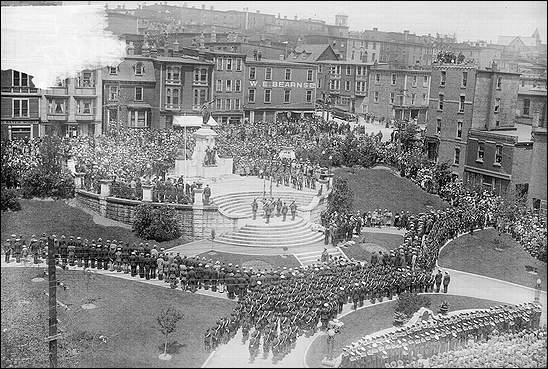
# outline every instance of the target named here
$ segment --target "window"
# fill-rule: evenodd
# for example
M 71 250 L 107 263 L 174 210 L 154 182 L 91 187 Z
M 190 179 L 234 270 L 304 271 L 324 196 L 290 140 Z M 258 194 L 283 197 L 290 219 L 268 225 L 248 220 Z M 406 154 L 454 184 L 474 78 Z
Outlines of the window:
M 241 71 L 242 69 L 242 60 L 241 58 L 237 58 L 236 61 L 236 71 Z
M 235 92 L 241 92 L 241 80 L 235 80 Z
M 250 67 L 249 70 L 249 79 L 251 80 L 255 80 L 256 78 L 256 68 L 254 67 Z
M 216 92 L 222 92 L 222 80 L 217 80 L 216 83 Z
M 345 81 L 345 89 L 346 91 L 350 91 L 351 86 L 351 82 L 349 81 Z
M 391 84 L 394 85 L 396 84 L 396 74 L 392 74 L 391 77 Z
M 179 89 L 177 88 L 167 88 L 166 91 L 166 104 L 170 106 L 178 106 L 179 104 Z
M 285 80 L 291 80 L 291 70 L 290 68 L 286 68 L 285 71 Z
M 284 90 L 284 103 L 290 103 L 290 98 L 291 90 Z
M 226 70 L 228 71 L 232 71 L 232 58 L 227 58 L 226 61 Z
M 480 161 L 483 162 L 484 156 L 484 143 L 478 143 L 477 156 L 477 157 L 476 161 Z
M 249 103 L 254 103 L 255 101 L 255 94 L 256 90 L 254 89 L 249 89 L 248 100 Z
M 495 98 L 495 100 L 494 113 L 498 113 L 500 108 L 500 98 Z
M 312 101 L 313 91 L 311 90 L 306 90 L 306 101 L 307 103 L 311 103 Z
M 322 65 L 319 65 L 318 70 L 319 73 L 322 73 L 323 72 L 323 68 Z
M 502 77 L 497 77 L 496 86 L 497 89 L 501 89 L 502 81 Z
M 166 81 L 179 81 L 180 79 L 180 71 L 179 67 L 175 67 L 169 66 L 166 69 Z
M 223 59 L 222 57 L 218 57 L 217 60 L 216 67 L 217 71 L 222 71 L 223 69 Z
M 423 105 L 428 104 L 427 98 L 427 94 L 425 93 L 422 94 L 422 99 Z
M 108 109 L 108 122 L 111 124 L 116 124 L 118 119 L 117 120 L 118 111 L 115 107 L 114 109 Z
M 460 161 L 460 151 L 461 151 L 459 147 L 455 147 L 454 152 L 454 165 L 459 165 Z
M 363 52 L 360 51 L 360 60 L 363 60 L 364 56 L 363 57 Z
M 377 45 L 376 42 L 373 42 L 373 44 L 372 48 L 374 49 L 378 48 L 375 46 Z
M 411 105 L 414 105 L 415 103 L 416 95 L 417 94 L 413 93 L 411 95 Z
M 357 81 L 356 84 L 356 92 L 365 92 L 366 90 L 366 82 L 364 81 Z
M 351 75 L 351 68 L 350 66 L 346 66 L 346 75 Z
M 232 80 L 226 80 L 226 92 L 232 92 Z
M 341 66 L 339 65 L 335 66 L 331 66 L 330 69 L 330 74 L 334 74 L 339 75 L 341 74 Z
M 318 89 L 321 89 L 322 85 L 321 87 L 322 83 L 322 79 L 318 79 Z
M 272 68 L 270 67 L 266 67 L 265 70 L 265 80 L 272 80 Z
M 376 83 L 380 83 L 380 73 L 376 73 L 375 80 Z
M 77 102 L 77 113 L 80 114 L 93 114 L 93 100 L 83 99 L 82 99 Z
M 362 66 L 358 66 L 356 72 L 357 75 L 360 76 L 365 75 L 364 70 L 366 69 Z
M 426 76 L 423 76 L 423 87 L 427 87 L 428 85 L 428 76 L 424 75 Z
M 413 75 L 413 79 L 412 86 L 415 87 L 417 86 L 417 75 Z
M 351 55 L 351 60 L 354 60 L 355 58 L 355 52 L 353 49 Z
M 29 87 L 29 79 L 27 74 L 13 70 L 12 73 L 12 82 L 13 86 L 22 87 Z
M 529 116 L 530 112 L 530 99 L 524 99 L 523 102 L 523 115 L 528 116 Z
M 92 78 L 92 72 L 88 71 L 86 72 L 82 72 L 78 80 L 79 82 L 79 87 L 94 87 L 93 81 Z
M 225 110 L 231 110 L 231 99 L 227 98 L 225 101 Z
M 495 122 L 495 126 L 498 127 L 500 126 L 500 120 L 496 120 Z
M 207 93 L 208 91 L 209 90 L 201 88 L 203 89 L 194 89 L 194 97 L 193 104 L 195 107 L 202 106 L 207 100 Z
M 445 86 L 446 82 L 446 71 L 441 71 L 440 86 Z
M 379 99 L 379 93 L 380 92 L 376 91 L 374 93 L 374 102 L 377 103 L 378 103 Z
M 503 149 L 502 145 L 498 145 L 496 146 L 495 159 L 495 164 L 501 165 L 502 161 L 502 149 Z
M 216 104 L 216 110 L 222 110 L 222 99 L 218 98 L 217 98 L 215 102 Z
M 143 99 L 143 88 L 141 87 L 135 87 L 135 101 L 142 101 Z
M 340 88 L 340 80 L 330 80 L 330 83 L 329 88 L 332 90 L 339 90 Z
M 205 68 L 194 69 L 194 82 L 207 83 L 208 81 L 208 70 Z
M 12 117 L 29 117 L 29 99 L 19 99 L 13 98 L 12 101 L 13 106 L 12 113 Z
M 372 56 L 371 61 L 376 61 L 376 54 L 374 53 L 372 53 Z
M 65 100 L 63 99 L 53 99 L 49 100 L 49 114 L 65 114 Z
M 439 94 L 439 103 L 438 110 L 442 111 L 443 110 L 444 96 L 443 94 Z
M 241 108 L 241 100 L 239 98 L 235 98 L 237 99 L 234 99 L 234 110 L 240 110 Z
M 143 74 L 144 70 L 142 63 L 136 63 L 134 67 L 134 72 L 136 76 L 141 76 Z
M 436 135 L 440 135 L 441 133 L 441 118 L 437 118 L 436 129 Z
M 463 95 L 460 96 L 459 105 L 459 112 L 463 113 L 464 111 L 465 96 Z
M 462 133 L 463 123 L 462 121 L 458 121 L 457 124 L 457 130 L 456 137 L 460 139 L 461 137 L 462 139 Z
M 468 74 L 467 72 L 463 72 L 462 75 L 462 87 L 466 87 L 467 85 L 467 74 Z
M 307 81 L 313 81 L 313 70 L 309 69 L 308 71 L 307 69 Z
M 109 90 L 108 91 L 109 101 L 113 101 L 117 100 L 118 92 L 118 87 L 116 86 L 109 86 Z
M 109 67 L 109 74 L 112 75 L 116 75 L 118 71 L 118 67 L 114 66 L 116 67 L 111 67 L 113 66 Z
M 148 127 L 147 122 L 146 115 L 146 111 L 142 110 L 137 110 L 133 111 L 129 111 L 128 113 L 130 116 L 130 127 Z
M 271 103 L 271 89 L 265 89 L 264 92 L 264 103 Z

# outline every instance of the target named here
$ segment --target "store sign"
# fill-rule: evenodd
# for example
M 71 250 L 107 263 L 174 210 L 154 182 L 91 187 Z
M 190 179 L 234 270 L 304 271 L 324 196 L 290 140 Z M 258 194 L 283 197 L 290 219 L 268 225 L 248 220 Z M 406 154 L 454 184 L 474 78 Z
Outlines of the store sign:
M 317 85 L 312 82 L 303 82 L 283 81 L 262 81 L 262 88 L 296 88 L 315 89 Z M 257 87 L 257 81 L 248 81 L 252 87 Z
M 30 121 L 26 120 L 18 121 L 12 121 L 2 120 L 2 124 L 9 125 L 24 125 L 33 124 L 37 124 L 40 122 L 36 121 Z

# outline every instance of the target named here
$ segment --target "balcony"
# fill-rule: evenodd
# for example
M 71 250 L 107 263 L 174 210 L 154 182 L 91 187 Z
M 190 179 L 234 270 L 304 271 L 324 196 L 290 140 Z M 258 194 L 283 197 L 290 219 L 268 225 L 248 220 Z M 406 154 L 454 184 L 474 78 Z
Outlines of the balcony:
M 205 87 L 209 86 L 209 82 L 207 81 L 200 81 L 194 80 L 193 82 L 193 86 L 201 86 Z
M 43 94 L 47 96 L 68 96 L 68 91 L 67 87 L 52 87 L 54 88 L 46 89 L 45 89 Z
M 95 116 L 94 112 L 87 114 L 81 113 L 77 113 L 76 116 L 76 120 L 79 121 L 93 121 Z
M 355 90 L 355 95 L 358 96 L 367 96 L 367 91 L 365 90 L 361 91 L 357 90 L 356 92 Z
M 180 85 L 181 83 L 181 79 L 166 79 L 165 82 L 166 85 Z
M 47 116 L 47 120 L 50 121 L 66 121 L 68 117 L 68 113 L 50 113 L 48 112 Z
M 75 90 L 75 97 L 82 96 L 90 97 L 94 97 L 96 96 L 96 92 L 95 87 L 76 87 Z

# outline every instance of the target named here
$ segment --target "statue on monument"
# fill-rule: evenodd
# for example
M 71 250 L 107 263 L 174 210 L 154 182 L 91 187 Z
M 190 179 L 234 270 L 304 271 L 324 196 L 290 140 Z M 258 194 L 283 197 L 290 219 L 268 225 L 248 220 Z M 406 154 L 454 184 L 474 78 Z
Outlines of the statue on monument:
M 212 151 L 209 145 L 206 149 L 205 152 L 204 165 L 211 165 L 212 163 Z

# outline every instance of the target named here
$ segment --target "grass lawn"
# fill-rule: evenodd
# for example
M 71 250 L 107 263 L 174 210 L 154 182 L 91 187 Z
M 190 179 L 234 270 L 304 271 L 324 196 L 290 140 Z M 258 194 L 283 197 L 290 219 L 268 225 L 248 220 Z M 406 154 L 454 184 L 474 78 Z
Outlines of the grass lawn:
M 203 348 L 203 335 L 206 329 L 215 324 L 216 320 L 230 313 L 235 305 L 232 301 L 167 289 L 136 282 L 98 275 L 90 282 L 89 295 L 86 291 L 86 281 L 81 271 L 58 271 L 59 278 L 70 288 L 66 291 L 58 288 L 58 300 L 68 305 L 70 310 L 58 309 L 59 328 L 67 334 L 59 342 L 59 367 L 200 367 L 209 354 Z M 43 269 L 33 268 L 4 268 L 1 272 L 2 289 L 1 293 L 2 311 L 1 323 L 2 333 L 2 367 L 7 367 L 10 349 L 16 351 L 11 355 L 26 359 L 15 366 L 21 367 L 48 367 L 47 344 L 44 339 L 47 335 L 48 298 L 42 293 L 47 287 L 47 282 L 34 283 L 30 281 Z M 171 361 L 160 361 L 157 356 L 163 351 L 163 339 L 156 327 L 156 317 L 161 309 L 174 306 L 184 313 L 184 319 L 179 322 L 177 331 L 171 336 L 169 353 L 173 355 Z M 97 299 L 94 303 L 98 308 L 85 311 L 80 307 L 89 296 Z M 98 337 L 105 336 L 105 342 Z
M 543 291 L 547 289 L 547 264 L 532 257 L 515 241 L 508 235 L 499 236 L 497 230 L 489 229 L 477 232 L 472 235 L 465 235 L 447 245 L 440 253 L 439 262 L 440 266 L 482 275 L 507 281 L 530 287 L 535 287 L 537 278 L 541 279 Z M 525 266 L 537 267 L 538 275 L 529 273 Z
M 358 169 L 346 168 L 337 168 L 334 170 L 335 176 L 347 179 L 350 187 L 354 193 L 353 209 L 361 212 L 366 211 L 372 211 L 378 208 L 391 210 L 392 212 L 409 211 L 413 213 L 423 212 L 430 209 L 444 209 L 449 205 L 435 195 L 428 194 L 417 186 L 411 181 L 405 178 L 401 178 L 396 176 L 387 170 L 362 168 Z
M 100 237 L 104 240 L 120 240 L 130 242 L 147 242 L 157 244 L 167 249 L 188 242 L 183 238 L 159 243 L 153 240 L 147 241 L 138 237 L 129 229 L 118 227 L 102 226 L 93 222 L 92 216 L 83 211 L 68 205 L 62 200 L 51 201 L 29 200 L 21 199 L 22 210 L 15 212 L 2 212 L 1 233 L 2 242 L 12 234 L 22 235 L 28 239 L 33 234 L 39 237 L 44 232 L 48 235 L 54 234 L 60 237 L 63 233 L 67 238 L 71 235 L 79 236 L 90 241 Z
M 354 342 L 367 335 L 393 326 L 393 317 L 396 300 L 362 309 L 352 313 L 340 319 L 345 324 L 341 333 L 336 337 L 334 349 L 334 356 L 336 357 L 342 353 L 342 348 Z M 448 301 L 450 311 L 477 308 L 486 308 L 499 305 L 501 303 L 488 300 L 465 297 L 450 295 L 429 295 L 431 302 L 430 309 L 436 314 L 438 306 L 444 301 Z M 314 368 L 321 367 L 321 362 L 327 353 L 326 336 L 321 336 L 313 342 L 308 351 L 305 359 L 308 367 Z
M 214 251 L 210 251 L 197 255 L 200 257 L 212 258 L 213 260 L 228 263 L 242 267 L 242 265 L 248 268 L 253 266 L 254 270 L 267 268 L 268 269 L 276 268 L 280 267 L 295 268 L 301 265 L 293 255 L 250 255 L 229 253 Z
M 380 249 L 378 248 L 384 248 L 383 253 L 387 250 L 392 250 L 398 247 L 403 241 L 403 236 L 391 234 L 373 233 L 366 232 L 361 235 L 359 239 L 357 238 L 356 244 L 346 247 L 341 247 L 341 249 L 349 258 L 353 258 L 357 260 L 364 260 L 370 262 L 372 252 Z

